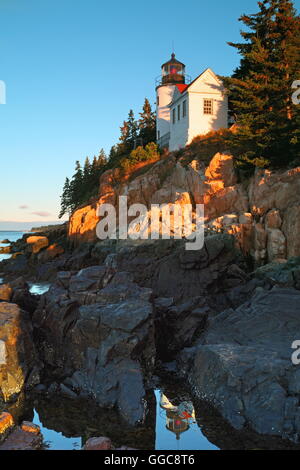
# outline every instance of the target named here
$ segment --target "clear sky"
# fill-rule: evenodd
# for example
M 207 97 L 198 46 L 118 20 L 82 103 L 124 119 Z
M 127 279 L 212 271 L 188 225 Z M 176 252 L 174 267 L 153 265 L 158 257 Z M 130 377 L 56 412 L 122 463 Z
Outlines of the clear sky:
M 66 176 L 72 176 L 75 160 L 84 161 L 86 156 L 92 157 L 103 147 L 107 152 L 119 138 L 119 127 L 132 107 L 137 114 L 147 96 L 154 105 L 155 97 L 155 78 L 160 72 L 160 66 L 171 54 L 173 41 L 177 58 L 186 64 L 188 72 L 193 78 L 209 66 L 218 74 L 230 74 L 240 61 L 235 51 L 225 43 L 238 40 L 241 26 L 237 18 L 243 13 L 257 12 L 257 0 L 217 0 L 213 1 L 193 0 L 182 2 L 173 1 L 111 0 L 0 0 L 0 79 L 7 84 L 7 104 L 0 107 L 0 229 L 20 227 L 16 222 L 33 222 L 39 225 L 57 220 L 61 190 Z M 300 0 L 296 0 L 295 4 L 299 10 Z M 4 225 L 3 220 L 12 222 Z

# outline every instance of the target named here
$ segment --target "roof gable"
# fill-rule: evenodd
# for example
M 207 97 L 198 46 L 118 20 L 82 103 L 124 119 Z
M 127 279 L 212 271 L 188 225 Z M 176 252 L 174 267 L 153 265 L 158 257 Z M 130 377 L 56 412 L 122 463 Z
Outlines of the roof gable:
M 223 83 L 209 67 L 191 82 L 187 89 L 188 92 L 195 92 L 200 91 L 216 93 L 219 92 L 219 93 L 224 91 Z
M 169 106 L 171 108 L 178 101 L 180 97 L 189 93 L 209 93 L 207 94 L 216 93 L 224 93 L 225 89 L 223 83 L 211 69 L 209 67 L 197 77 L 188 85 L 184 84 L 177 84 L 174 91 L 173 98 Z

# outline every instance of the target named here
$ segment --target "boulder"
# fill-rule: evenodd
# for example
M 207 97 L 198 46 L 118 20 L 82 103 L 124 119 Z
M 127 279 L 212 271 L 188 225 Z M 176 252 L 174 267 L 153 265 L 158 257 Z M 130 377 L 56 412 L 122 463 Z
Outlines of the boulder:
M 22 309 L 31 314 L 35 310 L 37 306 L 38 300 L 35 296 L 30 293 L 28 284 L 25 281 L 23 277 L 21 277 L 7 284 L 0 285 L 0 301 L 11 302 L 17 304 Z
M 1 412 L 3 413 L 0 413 L 0 443 L 5 439 L 14 426 L 14 421 L 13 416 L 9 413 L 5 412 Z
M 267 233 L 268 237 L 267 242 L 267 251 L 269 263 L 277 259 L 286 259 L 287 254 L 286 243 L 286 239 L 284 235 L 281 230 L 273 228 L 272 229 L 268 229 Z
M 89 438 L 85 444 L 83 448 L 83 450 L 93 451 L 98 450 L 112 450 L 112 443 L 110 439 L 106 437 L 95 437 L 93 438 Z
M 48 262 L 61 255 L 64 253 L 64 250 L 59 244 L 55 243 L 53 244 L 52 244 L 45 250 L 41 253 L 39 254 L 38 258 L 39 262 L 44 263 Z
M 252 253 L 255 261 L 257 265 L 259 265 L 264 264 L 264 263 L 267 259 L 267 233 L 264 227 L 261 223 L 256 223 L 255 225 L 254 223 L 253 234 L 254 240 Z
M 237 180 L 233 163 L 233 156 L 229 155 L 217 153 L 212 159 L 209 165 L 206 170 L 205 175 L 208 180 L 222 180 L 224 183 L 224 187 L 234 186 L 237 182 Z
M 247 426 L 259 433 L 286 438 L 297 442 L 300 435 L 299 409 L 299 374 L 291 359 L 292 353 L 292 344 L 297 338 L 297 331 L 300 331 L 300 292 L 294 289 L 274 287 L 270 292 L 260 288 L 254 293 L 252 299 L 235 310 L 229 309 L 210 320 L 206 333 L 193 347 L 184 351 L 181 355 L 179 367 L 187 377 L 196 396 L 213 404 L 233 427 L 240 430 Z
M 10 285 L 8 284 L 2 284 L 4 285 L 0 285 L 0 301 L 2 301 L 9 302 L 11 299 L 13 291 Z
M 17 396 L 24 388 L 26 383 L 29 386 L 35 384 L 38 379 L 36 367 L 36 355 L 32 340 L 32 328 L 30 319 L 27 313 L 23 311 L 15 304 L 5 303 L 0 303 L 0 400 L 6 402 L 11 400 Z
M 292 258 L 287 261 L 283 260 L 278 260 L 263 266 L 257 269 L 254 274 L 255 278 L 263 281 L 269 285 L 273 286 L 277 285 L 281 287 L 291 287 L 300 290 L 300 257 L 296 258 Z
M 49 241 L 47 237 L 43 236 L 29 236 L 26 240 L 27 243 L 30 248 L 30 249 L 33 254 L 37 254 L 43 249 L 48 247 L 49 245 Z
M 297 205 L 288 207 L 285 212 L 283 221 L 282 230 L 286 238 L 287 244 L 287 257 L 289 258 L 296 257 L 300 256 L 300 203 Z
M 5 247 L 0 247 L 0 254 L 10 254 L 11 252 L 11 247 L 9 246 L 3 246 Z
M 270 211 L 269 211 L 266 216 L 266 228 L 269 229 L 280 229 L 282 225 L 282 219 L 280 215 L 280 211 L 278 210 L 274 209 Z

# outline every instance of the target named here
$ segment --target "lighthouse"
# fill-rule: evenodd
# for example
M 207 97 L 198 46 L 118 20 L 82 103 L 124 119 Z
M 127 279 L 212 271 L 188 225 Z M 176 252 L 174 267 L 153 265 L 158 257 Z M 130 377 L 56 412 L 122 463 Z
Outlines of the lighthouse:
M 161 75 L 156 81 L 157 125 L 157 142 L 160 148 L 166 148 L 170 151 L 176 151 L 181 149 L 188 145 L 197 137 L 228 127 L 228 97 L 222 81 L 219 76 L 214 73 L 212 69 L 208 68 L 192 81 L 189 76 L 185 73 L 185 65 L 176 59 L 174 52 L 170 60 L 162 65 L 161 70 Z
M 191 81 L 185 72 L 185 64 L 177 60 L 173 52 L 170 60 L 164 63 L 161 67 L 161 75 L 156 80 L 156 84 L 157 128 L 157 141 L 160 147 L 169 147 L 170 135 L 170 105 L 173 99 L 174 93 L 177 87 L 183 91 L 186 87 L 186 81 Z

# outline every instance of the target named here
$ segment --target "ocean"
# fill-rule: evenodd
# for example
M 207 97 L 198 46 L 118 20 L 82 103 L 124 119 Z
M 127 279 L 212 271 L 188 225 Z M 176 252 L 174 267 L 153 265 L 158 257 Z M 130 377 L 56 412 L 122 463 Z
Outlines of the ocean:
M 0 231 L 0 243 L 0 247 L 4 246 L 8 246 L 8 244 L 5 244 L 1 243 L 4 240 L 8 240 L 12 242 L 14 242 L 23 237 L 24 232 L 16 231 Z M 3 259 L 7 259 L 11 256 L 8 254 L 0 254 L 0 261 L 5 260 Z

